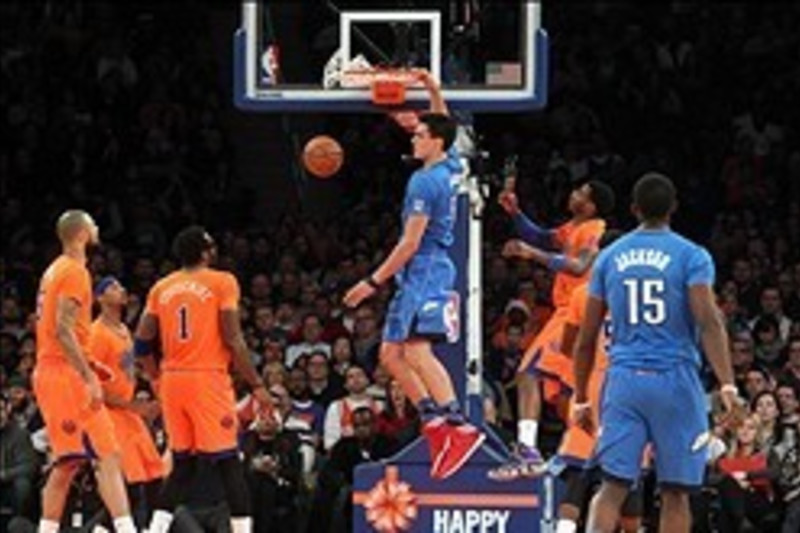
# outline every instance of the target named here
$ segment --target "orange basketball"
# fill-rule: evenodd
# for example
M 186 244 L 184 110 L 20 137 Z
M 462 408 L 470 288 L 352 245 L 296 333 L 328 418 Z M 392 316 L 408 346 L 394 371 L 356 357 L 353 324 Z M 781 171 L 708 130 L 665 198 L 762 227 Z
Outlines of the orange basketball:
M 329 136 L 321 135 L 308 140 L 304 148 L 302 157 L 304 167 L 312 174 L 320 178 L 328 178 L 336 174 L 342 166 L 344 159 L 344 153 L 342 148 L 336 140 Z

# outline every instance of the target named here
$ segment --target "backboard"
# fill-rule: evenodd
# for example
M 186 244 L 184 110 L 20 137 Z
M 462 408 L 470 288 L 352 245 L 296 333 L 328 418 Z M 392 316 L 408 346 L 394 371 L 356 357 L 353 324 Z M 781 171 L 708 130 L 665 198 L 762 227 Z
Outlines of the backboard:
M 547 92 L 548 50 L 547 34 L 541 26 L 541 4 L 539 0 L 522 0 L 512 3 L 501 0 L 245 0 L 242 4 L 242 22 L 234 37 L 234 100 L 239 109 L 268 112 L 363 112 L 386 111 L 371 102 L 369 87 L 355 86 L 340 74 L 353 67 L 425 67 L 441 80 L 444 96 L 450 108 L 476 112 L 511 112 L 540 109 L 545 105 Z M 427 107 L 428 96 L 422 87 L 409 87 L 404 108 Z

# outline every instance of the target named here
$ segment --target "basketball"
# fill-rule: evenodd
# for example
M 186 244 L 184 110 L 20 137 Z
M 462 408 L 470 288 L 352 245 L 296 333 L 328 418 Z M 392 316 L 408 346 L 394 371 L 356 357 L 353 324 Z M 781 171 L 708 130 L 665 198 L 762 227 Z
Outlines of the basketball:
M 309 140 L 306 144 L 303 151 L 303 164 L 307 171 L 319 178 L 328 178 L 336 174 L 342 166 L 344 159 L 344 153 L 342 148 L 336 140 L 328 136 L 320 135 Z

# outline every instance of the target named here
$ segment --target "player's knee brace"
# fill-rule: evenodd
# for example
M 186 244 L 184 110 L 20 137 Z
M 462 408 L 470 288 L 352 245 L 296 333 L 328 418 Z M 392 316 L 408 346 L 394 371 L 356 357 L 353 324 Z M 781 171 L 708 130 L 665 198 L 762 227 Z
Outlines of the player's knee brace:
M 250 496 L 245 477 L 245 471 L 243 463 L 238 456 L 232 456 L 218 460 L 219 471 L 225 488 L 226 498 L 230 511 L 231 517 L 243 517 L 251 515 L 251 505 Z

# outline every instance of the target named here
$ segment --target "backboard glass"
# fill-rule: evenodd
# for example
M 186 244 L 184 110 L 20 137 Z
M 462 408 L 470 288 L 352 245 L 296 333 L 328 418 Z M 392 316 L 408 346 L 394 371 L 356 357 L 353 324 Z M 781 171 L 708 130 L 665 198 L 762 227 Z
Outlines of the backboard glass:
M 328 111 L 332 112 L 385 111 L 371 103 L 369 87 L 352 87 L 338 76 L 342 69 L 357 65 L 428 68 L 442 83 L 444 97 L 451 108 L 479 112 L 508 112 L 540 109 L 546 104 L 548 36 L 541 26 L 541 4 L 539 0 L 522 0 L 512 3 L 499 0 L 243 0 L 242 22 L 234 37 L 234 99 L 240 109 L 269 112 Z M 405 108 L 427 107 L 428 98 L 424 89 L 411 87 L 407 92 Z

